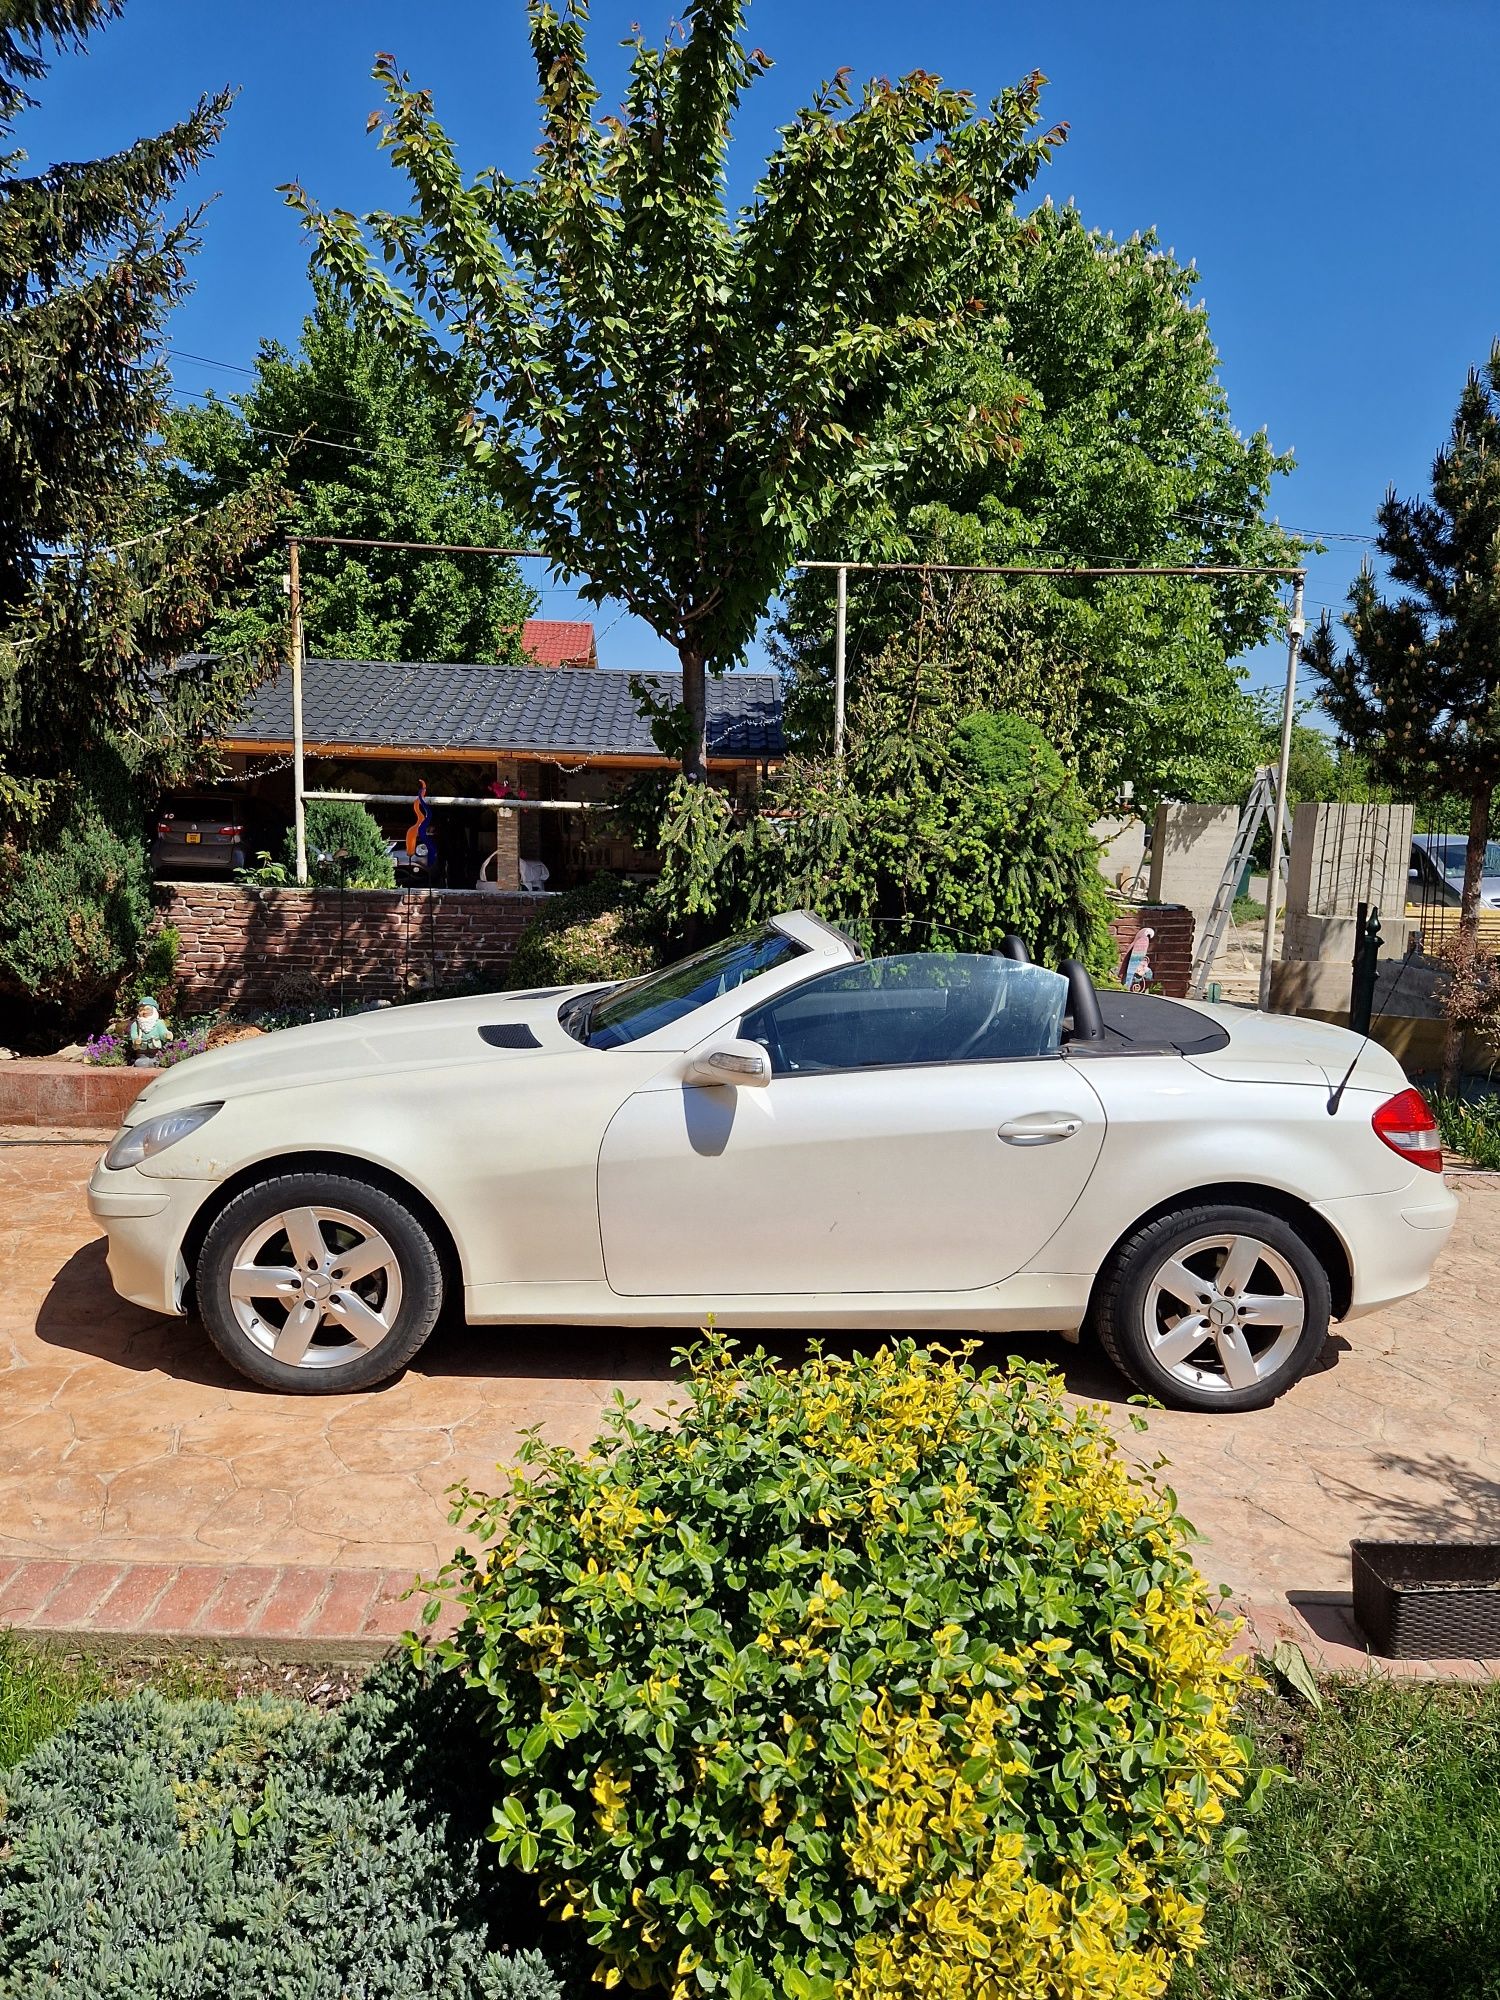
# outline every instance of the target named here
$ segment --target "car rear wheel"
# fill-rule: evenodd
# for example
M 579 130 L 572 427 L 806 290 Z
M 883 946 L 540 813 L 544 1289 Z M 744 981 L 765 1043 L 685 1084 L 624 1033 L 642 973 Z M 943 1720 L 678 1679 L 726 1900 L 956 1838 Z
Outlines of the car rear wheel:
M 321 1173 L 294 1173 L 267 1179 L 234 1196 L 208 1230 L 196 1264 L 197 1306 L 214 1345 L 235 1368 L 262 1386 L 302 1394 L 331 1394 L 367 1388 L 398 1374 L 426 1342 L 442 1305 L 443 1283 L 440 1259 L 427 1229 L 402 1203 L 382 1189 L 352 1177 Z
M 1094 1316 L 1101 1341 L 1116 1366 L 1141 1389 L 1169 1405 L 1196 1410 L 1234 1412 L 1266 1407 L 1297 1381 L 1318 1357 L 1327 1335 L 1331 1306 L 1328 1276 L 1318 1256 L 1293 1226 L 1275 1214 L 1244 1207 L 1214 1204 L 1176 1212 L 1142 1226 L 1118 1249 L 1101 1278 Z

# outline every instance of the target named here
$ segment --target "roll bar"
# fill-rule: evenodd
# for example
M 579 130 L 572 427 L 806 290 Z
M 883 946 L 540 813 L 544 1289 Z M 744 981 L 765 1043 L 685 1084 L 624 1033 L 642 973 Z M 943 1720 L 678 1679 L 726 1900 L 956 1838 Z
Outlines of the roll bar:
M 1058 971 L 1068 982 L 1071 1020 L 1072 1026 L 1067 1040 L 1073 1042 L 1102 1040 L 1105 1032 L 1095 987 L 1087 969 L 1076 959 L 1069 958 L 1059 962 Z

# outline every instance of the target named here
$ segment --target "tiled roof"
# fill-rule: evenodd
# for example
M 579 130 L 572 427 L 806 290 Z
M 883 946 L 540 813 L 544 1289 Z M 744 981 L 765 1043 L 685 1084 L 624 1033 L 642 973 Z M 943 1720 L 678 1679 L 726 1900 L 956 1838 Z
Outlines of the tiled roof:
M 661 755 L 631 693 L 632 674 L 615 669 L 563 673 L 550 668 L 420 663 L 396 664 L 308 659 L 303 670 L 304 740 L 311 750 L 321 745 L 428 750 Z M 774 674 L 732 673 L 708 682 L 708 747 L 710 756 L 777 757 L 784 753 L 781 693 Z M 291 675 L 285 670 L 256 691 L 225 739 L 288 748 L 291 740 Z M 680 700 L 680 676 L 650 673 L 639 677 L 659 696 Z
M 589 666 L 595 663 L 594 629 L 591 622 L 542 619 L 529 619 L 524 622 L 521 634 L 522 647 L 538 665 L 546 667 Z

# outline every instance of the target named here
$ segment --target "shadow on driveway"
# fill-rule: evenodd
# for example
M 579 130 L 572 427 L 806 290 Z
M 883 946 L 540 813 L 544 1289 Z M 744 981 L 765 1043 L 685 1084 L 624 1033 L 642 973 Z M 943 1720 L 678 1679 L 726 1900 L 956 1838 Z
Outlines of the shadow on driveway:
M 586 1325 L 467 1325 L 449 1308 L 407 1374 L 449 1379 L 668 1382 L 678 1378 L 673 1355 L 699 1338 L 691 1329 L 602 1327 Z M 162 1372 L 184 1382 L 246 1391 L 255 1388 L 219 1357 L 196 1315 L 172 1319 L 119 1300 L 110 1285 L 103 1237 L 77 1248 L 55 1276 L 37 1314 L 36 1333 L 45 1344 L 142 1372 Z M 1003 1367 L 1008 1359 L 1043 1363 L 1060 1371 L 1070 1394 L 1122 1406 L 1131 1392 L 1095 1346 L 1070 1344 L 1055 1335 L 1014 1333 L 978 1337 L 976 1363 Z M 761 1346 L 774 1360 L 793 1367 L 804 1360 L 818 1336 L 807 1329 L 790 1328 L 733 1335 L 745 1353 Z M 822 1336 L 824 1351 L 843 1355 L 872 1349 L 885 1336 L 836 1331 Z M 961 1334 L 932 1335 L 933 1344 L 961 1345 Z

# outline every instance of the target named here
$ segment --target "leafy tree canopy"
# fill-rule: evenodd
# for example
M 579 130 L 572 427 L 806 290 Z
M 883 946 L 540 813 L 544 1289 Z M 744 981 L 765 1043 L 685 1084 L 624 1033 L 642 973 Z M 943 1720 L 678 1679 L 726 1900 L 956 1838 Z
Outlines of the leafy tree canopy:
M 1246 439 L 1234 430 L 1194 272 L 1180 265 L 1148 234 L 1120 243 L 1089 230 L 1075 211 L 1044 204 L 1029 217 L 1018 251 L 974 278 L 987 306 L 981 335 L 958 353 L 938 351 L 892 412 L 892 422 L 936 437 L 980 408 L 1008 405 L 1020 413 L 1009 450 L 977 461 L 928 445 L 876 490 L 856 492 L 817 529 L 815 553 L 827 559 L 1033 565 L 1256 565 L 1294 562 L 1298 545 L 1264 518 L 1272 482 L 1292 461 L 1273 452 L 1263 432 Z M 1140 797 L 1209 797 L 1241 785 L 1256 757 L 1256 720 L 1232 659 L 1273 631 L 1280 612 L 1275 581 L 1255 578 L 1054 581 L 1046 578 L 863 576 L 850 575 L 849 666 L 851 685 L 895 643 L 956 682 L 970 700 L 1029 713 L 1071 757 L 1089 794 L 1102 802 L 1128 778 Z M 779 619 L 778 638 L 791 678 L 790 717 L 805 743 L 827 743 L 831 710 L 833 578 L 817 571 L 795 580 Z
M 1497 341 L 1484 368 L 1470 372 L 1447 440 L 1433 461 L 1430 499 L 1401 499 L 1391 490 L 1379 509 L 1377 545 L 1394 587 L 1385 595 L 1368 563 L 1353 585 L 1342 621 L 1350 642 L 1341 653 L 1327 613 L 1306 650 L 1330 718 L 1381 779 L 1414 798 L 1458 797 L 1469 806 L 1468 849 L 1457 946 L 1460 973 L 1475 954 L 1479 892 L 1494 795 L 1500 780 L 1500 346 Z M 1451 1019 L 1443 1087 L 1456 1085 L 1461 1039 Z
M 629 82 L 618 114 L 604 115 L 585 61 L 585 0 L 527 0 L 543 117 L 535 170 L 522 180 L 490 168 L 467 180 L 428 95 L 385 56 L 375 68 L 388 100 L 379 140 L 411 184 L 406 214 L 322 213 L 291 189 L 314 234 L 319 260 L 372 326 L 430 372 L 468 449 L 521 529 L 596 601 L 617 597 L 679 651 L 684 677 L 683 768 L 698 777 L 704 768 L 704 674 L 737 661 L 809 534 L 840 496 L 898 474 L 926 441 L 979 459 L 1009 447 L 1017 415 L 1008 395 L 953 432 L 945 412 L 913 406 L 896 422 L 892 407 L 914 368 L 935 350 L 964 351 L 986 319 L 972 282 L 975 241 L 992 230 L 1005 239 L 1012 206 L 1062 134 L 1033 131 L 1041 79 L 1032 76 L 980 114 L 970 97 L 922 71 L 854 93 L 841 72 L 783 129 L 745 207 L 732 210 L 725 192 L 730 129 L 741 99 L 769 62 L 741 39 L 745 0 L 689 0 L 681 30 L 658 49 L 631 37 Z
M 165 436 L 177 460 L 167 479 L 168 503 L 180 516 L 249 490 L 284 464 L 293 499 L 286 525 L 302 534 L 499 547 L 516 546 L 516 529 L 488 486 L 457 449 L 445 401 L 413 365 L 379 335 L 356 327 L 326 281 L 319 282 L 296 355 L 272 340 L 261 343 L 253 386 L 243 393 L 172 413 Z M 310 546 L 301 554 L 307 648 L 324 656 L 375 660 L 522 661 L 520 629 L 538 602 L 510 561 L 480 556 L 415 556 L 396 551 Z M 286 644 L 285 558 L 279 548 L 262 559 L 232 606 L 220 611 L 202 637 L 206 648 L 280 656 Z
M 89 30 L 119 14 L 119 0 L 8 0 L 0 24 L 0 511 L 0 815 L 13 826 L 46 812 L 73 766 L 114 732 L 129 732 L 136 755 L 169 759 L 221 690 L 212 675 L 191 686 L 186 676 L 155 685 L 155 667 L 180 652 L 269 526 L 277 503 L 271 475 L 248 486 L 233 502 L 163 532 L 139 533 L 141 489 L 160 454 L 168 381 L 154 351 L 167 314 L 185 292 L 196 217 L 167 213 L 183 181 L 203 162 L 223 127 L 229 96 L 204 97 L 183 121 L 108 158 L 25 172 L 25 155 L 6 142 L 56 44 L 78 45 Z

